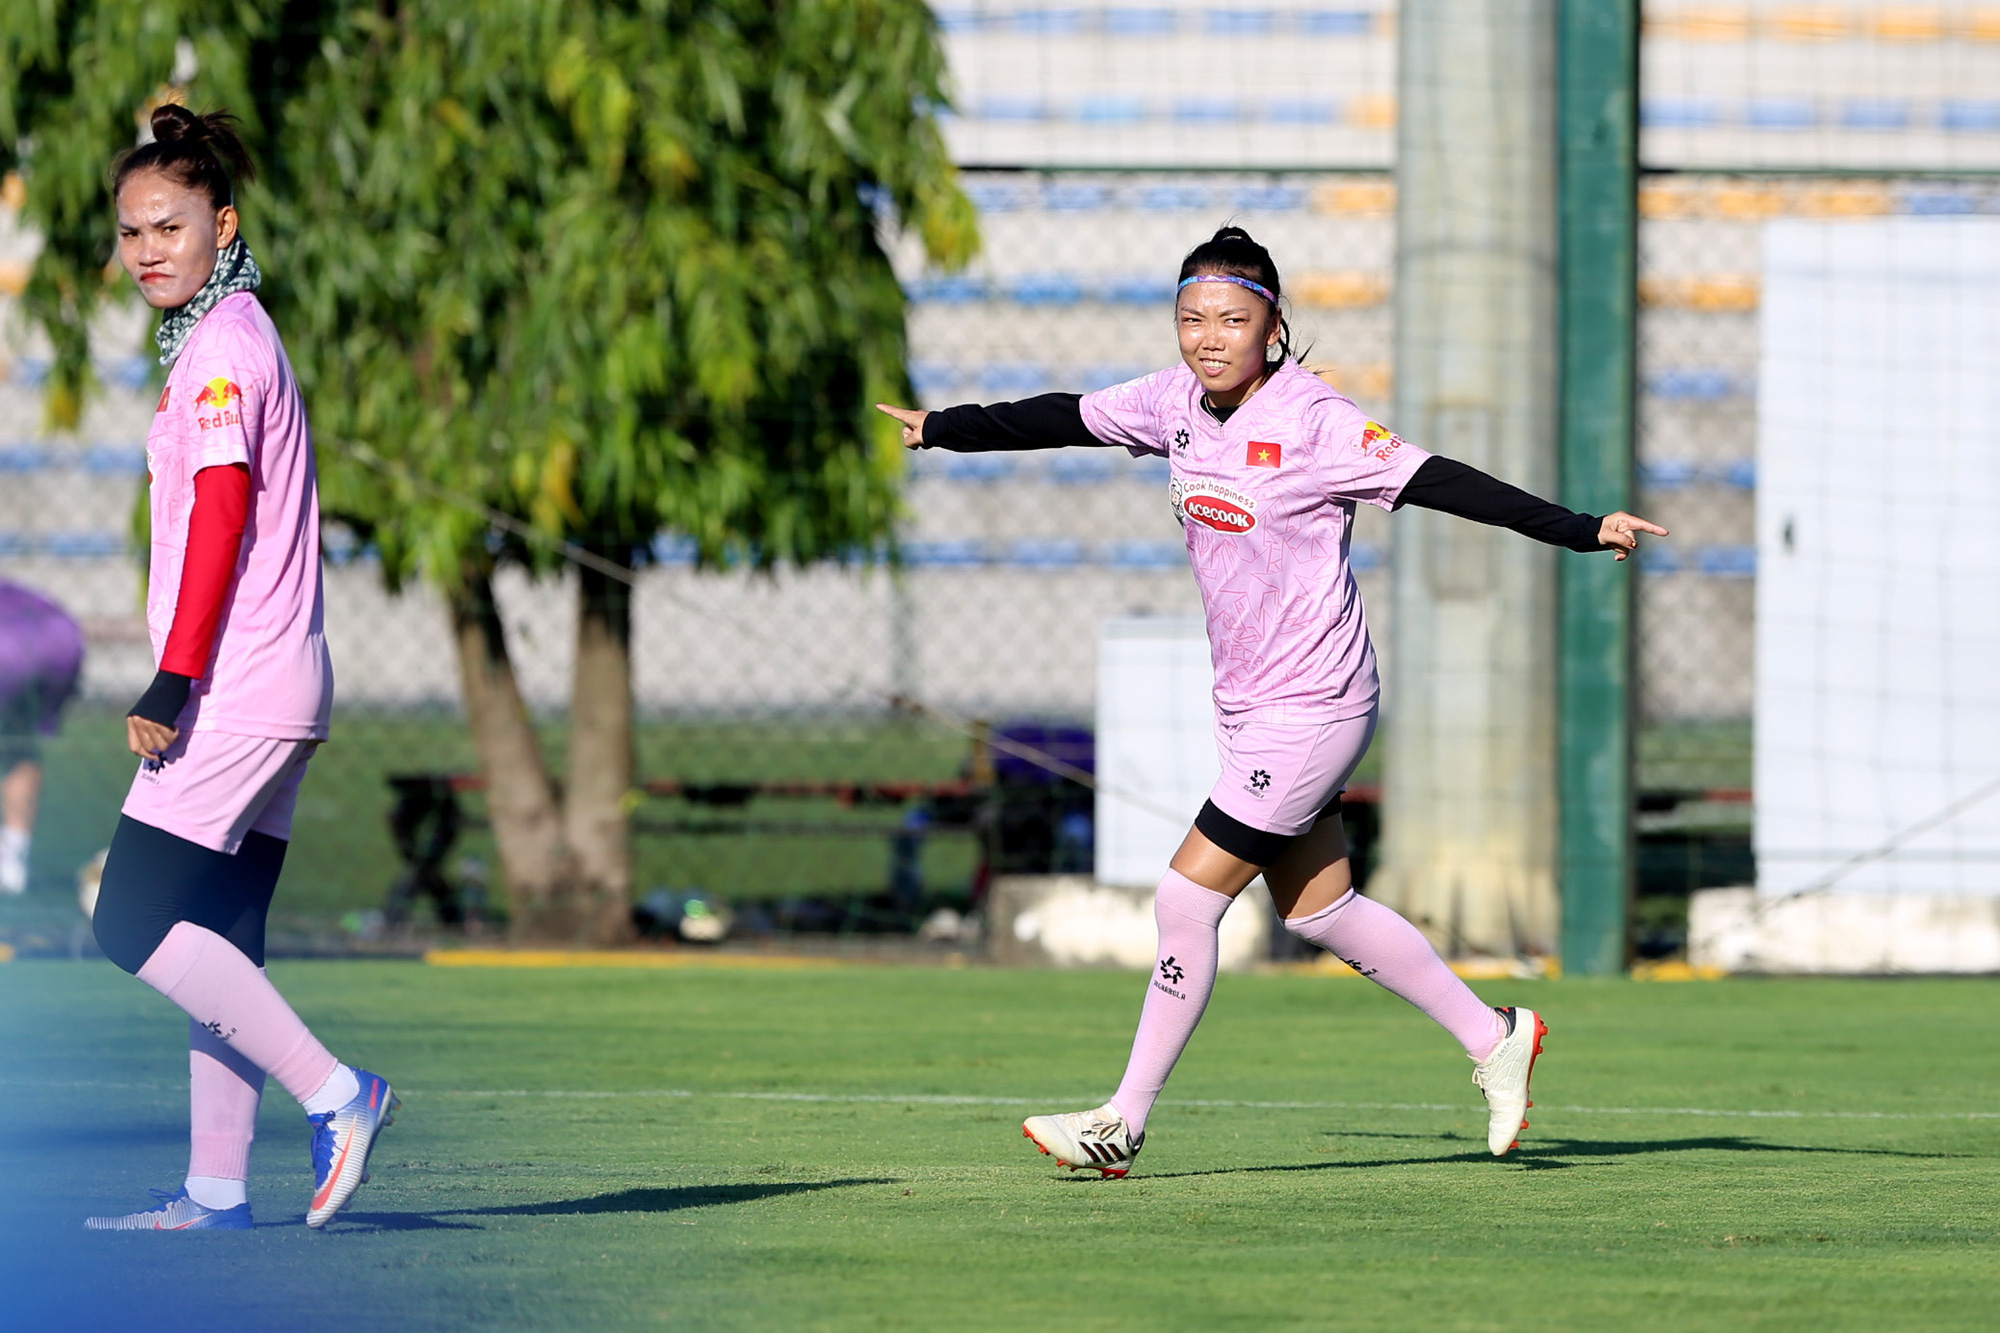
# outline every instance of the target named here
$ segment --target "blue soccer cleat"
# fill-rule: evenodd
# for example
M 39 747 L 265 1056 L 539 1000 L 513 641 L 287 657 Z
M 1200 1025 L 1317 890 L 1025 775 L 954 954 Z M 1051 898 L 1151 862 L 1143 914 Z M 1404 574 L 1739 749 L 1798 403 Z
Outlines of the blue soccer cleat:
M 149 1210 L 118 1216 L 86 1218 L 86 1229 L 105 1231 L 178 1231 L 202 1229 L 248 1230 L 253 1228 L 251 1208 L 247 1202 L 228 1209 L 209 1209 L 193 1200 L 184 1188 L 174 1191 L 154 1189 L 149 1191 L 161 1205 Z
M 308 1228 L 320 1228 L 347 1206 L 356 1190 L 368 1180 L 368 1161 L 380 1131 L 393 1122 L 393 1113 L 401 1104 L 386 1080 L 358 1067 L 353 1070 L 360 1086 L 356 1096 L 337 1111 L 308 1116 L 313 1128 L 312 1153 L 316 1185 L 305 1221 Z

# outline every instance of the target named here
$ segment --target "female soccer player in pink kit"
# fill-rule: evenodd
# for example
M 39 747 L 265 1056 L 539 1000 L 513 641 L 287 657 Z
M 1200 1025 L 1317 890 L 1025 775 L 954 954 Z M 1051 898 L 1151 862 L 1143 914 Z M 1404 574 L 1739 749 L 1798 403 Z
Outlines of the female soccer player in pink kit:
M 1366 418 L 1351 402 L 1291 359 L 1278 273 L 1268 253 L 1240 228 L 1226 227 L 1188 254 L 1181 267 L 1176 313 L 1183 364 L 1100 392 L 927 412 L 881 407 L 902 423 L 905 445 L 971 451 L 1114 445 L 1170 460 L 1170 502 L 1182 525 L 1209 626 L 1222 774 L 1156 891 L 1160 962 L 1150 978 L 1130 1059 L 1119 1089 L 1098 1109 L 1028 1118 L 1023 1134 L 1067 1166 L 1124 1176 L 1143 1144 L 1148 1115 L 1211 997 L 1218 961 L 1217 928 L 1231 900 L 1262 873 L 1287 930 L 1341 957 L 1364 975 L 1422 1009 L 1464 1046 L 1489 1107 L 1489 1149 L 1498 1157 L 1517 1143 L 1545 1023 L 1532 1010 L 1487 1007 L 1439 958 L 1422 935 L 1394 911 L 1354 892 L 1338 799 L 1375 731 L 1379 679 L 1348 554 L 1355 503 L 1421 506 L 1512 529 L 1570 550 L 1633 552 L 1639 532 L 1667 535 L 1664 529 L 1626 513 L 1593 518 L 1538 499 L 1464 465 L 1412 446 Z
M 305 1223 L 321 1228 L 366 1180 L 369 1151 L 398 1104 L 386 1080 L 335 1060 L 276 991 L 262 970 L 266 916 L 286 851 L 298 789 L 315 747 L 327 737 L 333 684 L 324 637 L 315 460 L 304 406 L 281 340 L 255 295 L 262 275 L 239 233 L 230 170 L 247 177 L 252 168 L 230 116 L 165 105 L 151 115 L 154 140 L 121 157 L 113 171 L 120 258 L 150 305 L 165 312 L 156 338 L 170 371 L 147 439 L 151 524 L 147 619 L 160 670 L 127 719 L 128 745 L 141 762 L 109 850 L 94 922 L 104 954 L 189 1013 L 192 1143 L 186 1184 L 143 1212 L 86 1222 L 104 1230 L 246 1229 L 253 1225 L 245 1188 L 248 1155 L 266 1072 L 302 1103 L 310 1120 L 315 1183 Z

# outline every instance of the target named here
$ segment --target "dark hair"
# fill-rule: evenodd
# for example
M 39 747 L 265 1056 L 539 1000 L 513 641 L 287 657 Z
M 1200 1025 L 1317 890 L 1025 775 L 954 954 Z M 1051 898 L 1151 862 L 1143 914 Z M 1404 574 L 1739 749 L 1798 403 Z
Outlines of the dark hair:
M 1268 290 L 1276 298 L 1282 298 L 1282 287 L 1277 268 L 1268 251 L 1242 228 L 1231 225 L 1222 227 L 1209 239 L 1190 250 L 1181 264 L 1177 284 L 1197 275 L 1227 275 L 1252 281 Z M 1271 308 L 1281 330 L 1278 348 L 1281 360 L 1294 356 L 1289 325 L 1275 298 Z
M 223 109 L 198 115 L 183 105 L 168 103 L 153 110 L 150 120 L 154 140 L 122 153 L 112 165 L 113 197 L 133 174 L 148 170 L 158 171 L 186 187 L 203 193 L 217 209 L 234 202 L 234 179 L 251 180 L 255 175 L 255 166 L 239 132 L 237 117 Z

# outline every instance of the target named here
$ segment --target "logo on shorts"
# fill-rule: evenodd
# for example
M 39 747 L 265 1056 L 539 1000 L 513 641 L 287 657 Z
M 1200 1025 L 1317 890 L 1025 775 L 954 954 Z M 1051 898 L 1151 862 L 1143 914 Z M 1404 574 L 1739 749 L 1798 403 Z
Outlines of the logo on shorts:
M 1170 497 L 1176 517 L 1184 524 L 1191 521 L 1216 531 L 1234 535 L 1246 534 L 1257 527 L 1256 500 L 1227 486 L 1201 481 L 1183 481 L 1176 479 L 1170 487 Z
M 1261 796 L 1269 787 L 1272 781 L 1271 774 L 1266 770 L 1260 768 L 1251 772 L 1247 787 L 1252 793 Z

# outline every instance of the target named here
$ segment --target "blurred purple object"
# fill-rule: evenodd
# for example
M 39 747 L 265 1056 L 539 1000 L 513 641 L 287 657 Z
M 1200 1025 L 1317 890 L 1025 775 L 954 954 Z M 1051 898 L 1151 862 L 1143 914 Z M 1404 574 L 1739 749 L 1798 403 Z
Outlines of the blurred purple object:
M 0 726 L 31 727 L 45 734 L 55 734 L 61 711 L 76 692 L 84 654 L 84 638 L 81 628 L 61 607 L 41 595 L 14 584 L 0 580 Z

